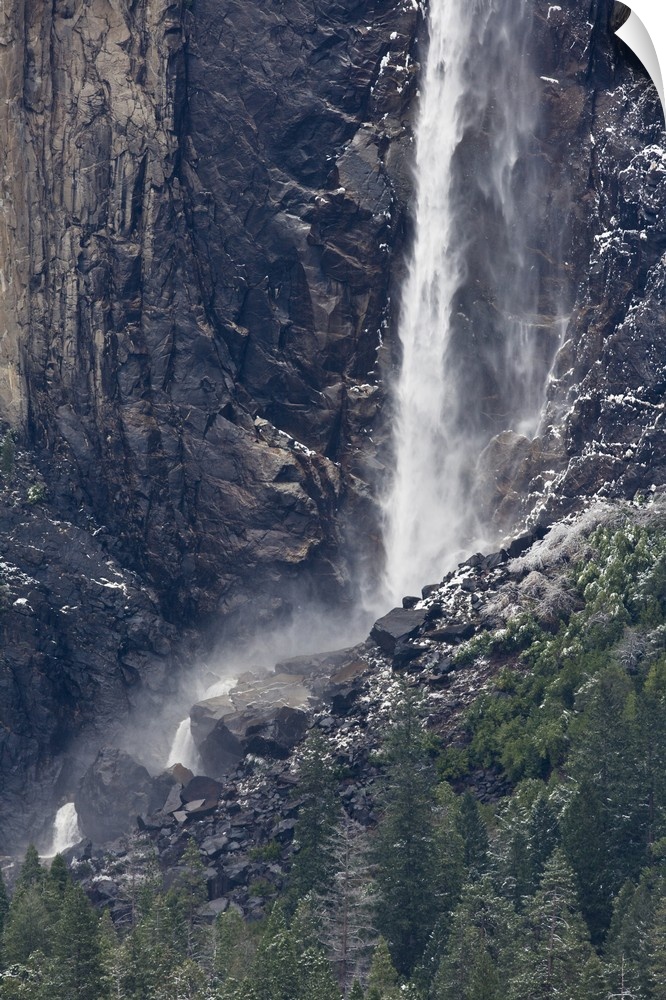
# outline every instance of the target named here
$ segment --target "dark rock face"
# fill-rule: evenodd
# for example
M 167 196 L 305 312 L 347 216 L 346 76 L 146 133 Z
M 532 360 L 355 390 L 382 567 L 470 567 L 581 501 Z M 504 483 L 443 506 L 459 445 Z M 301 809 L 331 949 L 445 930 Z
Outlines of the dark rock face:
M 35 467 L 19 452 L 10 475 L 0 476 L 0 621 L 2 626 L 2 651 L 0 657 L 0 768 L 6 807 L 0 820 L 0 843 L 11 845 L 27 835 L 37 840 L 64 798 L 71 799 L 80 778 L 101 743 L 113 742 L 127 713 L 140 702 L 147 712 L 162 702 L 180 665 L 177 630 L 162 619 L 157 595 L 139 576 L 123 567 L 105 548 L 106 531 L 90 521 L 81 526 L 58 517 L 52 507 L 48 490 Z
M 417 12 L 384 0 L 348 6 L 326 1 L 264 8 L 199 0 L 191 12 L 185 4 L 96 0 L 39 7 L 21 0 L 3 18 L 7 67 L 1 97 L 17 108 L 0 123 L 10 211 L 0 222 L 8 286 L 0 412 L 37 452 L 59 501 L 77 511 L 82 505 L 109 527 L 114 553 L 155 582 L 166 616 L 190 621 L 239 607 L 251 588 L 261 593 L 264 611 L 288 604 L 288 580 L 309 572 L 323 598 L 345 595 L 341 515 L 369 528 L 371 511 L 362 485 L 345 470 L 363 471 L 354 459 L 374 390 L 367 382 L 385 324 L 394 253 L 401 245 L 408 173 L 409 131 L 404 122 L 412 95 Z
M 410 107 L 415 88 L 417 10 L 385 0 L 347 5 L 293 1 L 268 8 L 234 4 L 89 0 L 37 5 L 19 0 L 0 15 L 3 74 L 0 83 L 0 259 L 0 419 L 32 454 L 34 480 L 44 485 L 45 499 L 34 509 L 0 509 L 10 611 L 6 615 L 6 655 L 0 666 L 0 760 L 6 797 L 40 786 L 47 801 L 68 742 L 95 721 L 122 720 L 137 693 L 161 685 L 165 695 L 178 661 L 171 651 L 173 626 L 218 622 L 253 601 L 252 628 L 289 608 L 297 580 L 330 603 L 350 598 L 346 523 L 357 525 L 357 546 L 375 517 L 365 482 L 366 423 L 377 414 L 381 393 L 371 372 L 380 340 L 392 320 L 388 294 L 400 265 L 410 185 Z M 9 807 L 3 811 L 0 829 L 14 840 L 39 828 L 38 814 Z
M 75 801 L 79 821 L 83 834 L 99 844 L 114 840 L 135 828 L 139 814 L 152 812 L 164 803 L 166 793 L 162 782 L 151 777 L 147 770 L 130 756 L 117 748 L 103 747 L 95 760 L 82 779 Z

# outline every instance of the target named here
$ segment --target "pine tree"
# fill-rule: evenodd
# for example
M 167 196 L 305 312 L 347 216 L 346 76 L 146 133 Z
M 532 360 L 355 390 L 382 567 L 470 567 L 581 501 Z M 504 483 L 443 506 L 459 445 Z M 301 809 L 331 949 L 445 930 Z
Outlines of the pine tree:
M 299 1000 L 300 977 L 296 953 L 292 938 L 287 928 L 283 913 L 279 906 L 274 906 L 256 954 L 246 991 L 252 996 L 252 1000 Z
M 648 937 L 648 953 L 647 970 L 652 1000 L 666 1000 L 666 895 L 663 895 L 655 913 L 654 919 Z
M 519 1000 L 545 1000 L 558 996 L 575 998 L 582 972 L 592 953 L 587 931 L 579 911 L 573 874 L 562 851 L 558 848 L 547 863 L 539 890 L 526 908 L 526 918 L 528 930 L 527 947 L 520 955 L 520 965 L 512 985 L 512 996 Z
M 123 984 L 123 961 L 124 955 L 112 920 L 108 910 L 104 910 L 100 919 L 99 934 L 101 974 L 101 997 L 107 997 L 111 1000 L 126 1000 L 126 995 Z
M 231 908 L 217 918 L 214 930 L 214 971 L 222 984 L 232 981 L 238 983 L 247 973 L 252 961 L 256 949 L 243 919 L 235 909 Z
M 323 939 L 343 995 L 347 996 L 354 980 L 365 981 L 376 932 L 374 928 L 371 873 L 366 831 L 344 812 L 334 831 L 331 842 L 331 851 L 333 878 L 324 902 Z
M 558 820 L 556 812 L 545 791 L 539 794 L 530 811 L 527 826 L 528 850 L 530 865 L 530 879 L 532 892 L 536 890 L 543 874 L 546 864 L 558 844 L 559 839 Z
M 53 859 L 49 870 L 44 879 L 44 900 L 50 916 L 51 924 L 54 926 L 60 916 L 65 896 L 68 888 L 73 883 L 66 863 L 61 855 L 56 855 Z
M 654 869 L 645 869 L 637 887 L 627 881 L 615 901 L 613 917 L 605 945 L 605 955 L 609 981 L 613 991 L 619 991 L 623 982 L 625 988 L 641 997 L 650 995 L 649 955 L 651 935 L 655 922 L 664 880 Z
M 442 899 L 442 882 L 436 825 L 436 783 L 414 694 L 409 691 L 403 693 L 394 710 L 394 722 L 387 741 L 386 752 L 387 763 L 383 795 L 383 813 L 375 836 L 374 849 L 377 889 L 376 916 L 377 928 L 388 943 L 397 969 L 408 976 L 422 955 L 443 904 Z
M 303 800 L 294 833 L 294 842 L 297 849 L 290 875 L 289 901 L 293 910 L 301 898 L 311 891 L 322 892 L 329 887 L 331 875 L 331 841 L 336 815 L 332 761 L 324 738 L 319 730 L 313 730 L 303 745 L 300 768 L 300 777 L 297 794 Z
M 204 972 L 196 962 L 191 959 L 187 958 L 170 969 L 164 981 L 157 984 L 155 990 L 151 995 L 151 1000 L 208 1000 L 210 993 L 207 987 L 206 977 Z
M 365 1000 L 365 997 L 363 989 L 359 981 L 355 980 L 350 991 L 348 996 L 348 1000 Z
M 369 974 L 366 1000 L 398 1000 L 400 995 L 399 978 L 398 972 L 393 964 L 386 940 L 380 936 L 373 955 Z
M 52 996 L 58 1000 L 100 1000 L 102 993 L 103 971 L 98 918 L 80 886 L 69 885 L 65 892 L 60 917 L 55 928 L 53 948 L 53 955 L 56 972 L 56 988 Z
M 575 994 L 577 1000 L 608 1000 L 608 986 L 605 978 L 602 964 L 598 956 L 593 951 L 582 970 L 580 981 Z
M 454 913 L 450 931 L 431 991 L 432 1000 L 493 1000 L 500 995 L 501 987 L 511 975 L 513 954 L 520 946 L 518 920 L 511 904 L 496 893 L 490 876 L 486 876 L 480 882 L 472 881 L 465 886 L 461 899 Z
M 24 882 L 17 890 L 12 900 L 4 928 L 2 950 L 6 965 L 17 964 L 24 965 L 28 963 L 30 956 L 39 951 L 48 956 L 50 952 L 52 933 L 50 915 L 44 901 L 43 893 L 40 886 Z
M 300 954 L 309 949 L 319 949 L 323 935 L 323 900 L 312 890 L 298 904 L 290 924 L 289 932 L 296 950 Z
M 321 950 L 317 948 L 309 948 L 302 952 L 298 963 L 299 969 L 299 987 L 298 996 L 299 1000 L 340 1000 L 341 996 L 340 991 L 336 983 L 330 964 Z
M 181 860 L 181 869 L 174 885 L 168 896 L 168 901 L 182 916 L 185 931 L 184 938 L 185 943 L 184 956 L 193 959 L 198 954 L 201 944 L 201 936 L 198 932 L 196 918 L 198 909 L 208 898 L 204 868 L 196 841 L 190 837 Z
M 459 799 L 459 811 L 456 824 L 463 841 L 464 849 L 463 861 L 466 871 L 473 870 L 480 873 L 487 868 L 489 841 L 486 827 L 481 817 L 477 801 L 468 790 Z
M 168 977 L 170 971 L 178 961 L 184 959 L 187 948 L 187 938 L 182 911 L 176 893 L 170 893 L 166 897 L 160 893 L 149 898 L 142 891 L 138 905 L 138 922 L 122 945 L 122 965 L 124 972 L 121 985 L 127 996 L 135 1000 L 151 997 L 155 988 Z
M 595 942 L 600 942 L 610 923 L 613 899 L 627 878 L 635 879 L 647 861 L 650 835 L 650 813 L 646 807 L 652 786 L 650 774 L 652 764 L 645 765 L 636 698 L 631 680 L 620 666 L 610 666 L 600 674 L 593 685 L 576 701 L 580 711 L 572 730 L 573 744 L 569 771 L 578 785 L 578 793 L 573 798 L 562 821 L 563 845 L 576 873 L 582 908 Z
M 38 852 L 34 845 L 30 844 L 27 849 L 21 869 L 17 880 L 15 894 L 19 894 L 24 890 L 31 887 L 39 887 L 43 886 L 45 879 L 45 872 L 41 864 Z
M 514 794 L 507 802 L 501 816 L 501 833 L 499 847 L 502 874 L 512 886 L 512 898 L 519 911 L 527 897 L 533 895 L 539 885 L 546 862 L 551 855 L 558 841 L 558 822 L 556 813 L 540 781 L 529 779 L 522 782 Z

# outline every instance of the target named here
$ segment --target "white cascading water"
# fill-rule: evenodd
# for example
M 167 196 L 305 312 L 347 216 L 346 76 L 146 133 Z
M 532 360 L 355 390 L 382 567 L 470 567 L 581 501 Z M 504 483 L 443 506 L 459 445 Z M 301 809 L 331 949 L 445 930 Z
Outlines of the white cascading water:
M 167 768 L 179 763 L 196 773 L 200 770 L 199 755 L 191 731 L 191 721 L 188 715 L 179 725 L 167 757 Z
M 529 244 L 545 199 L 539 182 L 537 158 L 530 154 L 537 112 L 537 80 L 530 67 L 531 10 L 529 0 L 429 0 L 429 49 L 421 85 L 421 105 L 416 138 L 416 182 L 415 241 L 403 296 L 400 326 L 402 365 L 394 390 L 394 477 L 384 504 L 385 598 L 393 601 L 443 577 L 463 551 L 491 540 L 478 520 L 474 480 L 477 460 L 492 437 L 506 428 L 531 437 L 536 432 L 554 347 L 552 333 L 561 334 L 561 319 L 539 316 L 540 277 Z
M 78 822 L 78 818 L 74 802 L 68 802 L 59 808 L 54 819 L 52 844 L 46 853 L 46 857 L 52 857 L 63 852 L 81 841 L 81 834 Z

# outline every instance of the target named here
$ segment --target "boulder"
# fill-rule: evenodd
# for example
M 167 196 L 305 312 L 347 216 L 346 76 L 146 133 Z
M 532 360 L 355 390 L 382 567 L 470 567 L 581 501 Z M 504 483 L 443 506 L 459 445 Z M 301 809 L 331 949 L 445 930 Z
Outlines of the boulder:
M 301 710 L 283 706 L 274 711 L 268 710 L 243 721 L 244 732 L 241 738 L 245 751 L 259 756 L 280 759 L 286 758 L 291 750 L 304 736 L 308 727 L 308 715 Z
M 325 699 L 330 700 L 332 712 L 337 715 L 345 715 L 349 710 L 351 706 L 361 693 L 363 686 L 363 678 L 368 668 L 368 664 L 364 660 L 357 659 L 348 663 L 332 676 L 328 685 L 323 693 Z
M 472 637 L 475 631 L 475 626 L 469 622 L 453 622 L 428 632 L 428 638 L 440 641 L 453 642 L 463 641 Z
M 419 657 L 427 651 L 426 647 L 414 645 L 408 641 L 402 640 L 396 643 L 392 661 L 392 665 L 394 669 L 400 669 Z
M 84 835 L 99 844 L 109 842 L 129 832 L 135 827 L 138 815 L 149 815 L 162 807 L 164 800 L 164 788 L 161 782 L 155 782 L 145 767 L 125 752 L 115 747 L 102 747 L 95 760 L 84 774 L 75 797 L 75 803 L 80 826 Z
M 204 739 L 199 741 L 195 738 L 195 742 L 205 771 L 221 777 L 233 769 L 244 754 L 243 748 L 237 736 L 231 732 L 224 719 L 219 719 Z
M 198 801 L 205 802 L 213 802 L 217 805 L 223 790 L 223 786 L 219 782 L 212 778 L 205 776 L 196 776 L 181 790 L 180 794 L 181 802 L 185 805 Z
M 418 630 L 424 623 L 426 619 L 426 611 L 396 608 L 375 622 L 370 633 L 371 637 L 386 654 L 393 655 L 398 642 L 403 641 L 415 635 Z

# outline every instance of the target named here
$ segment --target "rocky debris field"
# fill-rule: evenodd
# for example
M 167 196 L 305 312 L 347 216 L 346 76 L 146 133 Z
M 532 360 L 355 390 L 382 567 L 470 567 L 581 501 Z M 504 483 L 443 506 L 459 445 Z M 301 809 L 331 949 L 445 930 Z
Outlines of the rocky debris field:
M 103 749 L 82 781 L 76 807 L 88 838 L 68 853 L 76 872 L 96 904 L 109 907 L 115 920 L 126 921 L 132 905 L 130 889 L 155 862 L 169 885 L 190 838 L 195 839 L 205 864 L 209 898 L 200 915 L 208 920 L 233 905 L 250 918 L 260 918 L 273 891 L 282 885 L 295 850 L 294 833 L 302 800 L 299 796 L 299 767 L 304 735 L 313 729 L 322 733 L 338 776 L 338 800 L 349 816 L 366 826 L 376 823 L 376 792 L 380 769 L 377 753 L 389 720 L 391 697 L 401 682 L 421 688 L 427 699 L 429 729 L 448 743 L 460 738 L 457 726 L 462 712 L 499 669 L 498 659 L 460 656 L 474 636 L 496 627 L 521 603 L 533 605 L 534 581 L 524 589 L 530 556 L 538 562 L 540 547 L 547 553 L 548 535 L 543 531 L 515 538 L 495 554 L 473 556 L 440 582 L 425 587 L 421 596 L 406 596 L 403 605 L 377 620 L 367 641 L 351 649 L 281 662 L 267 675 L 246 673 L 227 694 L 198 703 L 191 711 L 196 742 L 213 766 L 209 775 L 197 775 L 178 764 L 154 778 L 127 755 L 111 748 Z M 470 782 L 480 801 L 493 802 L 508 789 L 496 773 L 479 771 Z M 113 841 L 115 820 L 124 828 L 121 837 Z M 141 809 L 136 827 L 130 820 Z

